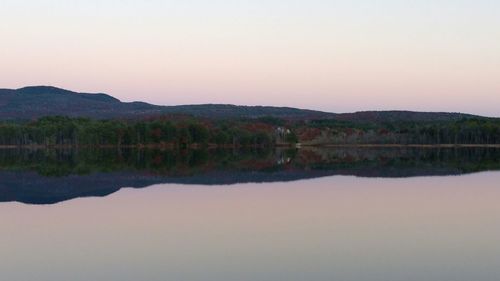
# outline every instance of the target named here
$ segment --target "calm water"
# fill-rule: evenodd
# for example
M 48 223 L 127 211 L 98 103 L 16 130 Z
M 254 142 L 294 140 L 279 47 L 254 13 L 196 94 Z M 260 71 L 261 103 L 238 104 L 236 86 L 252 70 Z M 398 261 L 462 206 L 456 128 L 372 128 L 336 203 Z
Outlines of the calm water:
M 497 281 L 500 274 L 500 174 L 496 168 L 499 163 L 496 151 L 411 151 L 356 151 L 332 151 L 287 153 L 272 151 L 253 158 L 232 153 L 224 158 L 225 164 L 215 165 L 211 152 L 200 161 L 189 162 L 190 156 L 183 156 L 168 165 L 122 165 L 118 168 L 108 163 L 105 170 L 71 153 L 37 152 L 0 152 L 1 175 L 0 192 L 0 220 L 2 227 L 0 234 L 0 280 L 18 281 L 101 280 L 249 280 L 337 280 L 352 281 L 430 280 Z M 48 172 L 39 168 L 39 162 L 51 167 Z M 133 183 L 115 188 L 113 178 L 120 184 Z M 129 163 L 123 154 L 120 161 Z

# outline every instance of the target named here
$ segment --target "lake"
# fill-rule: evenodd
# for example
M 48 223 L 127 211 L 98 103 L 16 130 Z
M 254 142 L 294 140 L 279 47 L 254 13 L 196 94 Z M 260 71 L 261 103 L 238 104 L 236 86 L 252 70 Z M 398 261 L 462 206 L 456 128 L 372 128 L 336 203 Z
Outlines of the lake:
M 184 151 L 154 150 L 52 150 L 0 149 L 0 220 L 2 224 L 0 235 L 0 269 L 2 280 L 16 281 L 103 280 L 174 280 L 178 281 L 225 280 L 275 280 L 412 281 L 431 280 L 496 281 L 500 275 L 500 148 L 345 148 L 329 149 L 312 148 L 296 150 L 206 150 Z

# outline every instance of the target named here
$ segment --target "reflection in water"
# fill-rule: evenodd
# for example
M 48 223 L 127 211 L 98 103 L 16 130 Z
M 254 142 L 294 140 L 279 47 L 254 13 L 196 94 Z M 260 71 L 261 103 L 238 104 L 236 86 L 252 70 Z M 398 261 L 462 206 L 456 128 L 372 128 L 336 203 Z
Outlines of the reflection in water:
M 76 200 L 49 206 L 31 206 L 13 203 L 0 204 L 1 233 L 0 270 L 3 281 L 84 281 L 91 280 L 124 281 L 146 280 L 219 281 L 231 280 L 272 281 L 276 280 L 299 281 L 307 280 L 322 281 L 340 280 L 345 281 L 496 281 L 500 275 L 500 242 L 500 203 L 500 172 L 486 172 L 457 177 L 366 178 L 340 176 L 319 178 L 302 181 L 205 187 L 172 184 L 154 186 L 145 190 L 127 189 L 101 200 L 95 199 Z
M 482 171 L 500 169 L 500 149 L 496 148 L 338 148 L 332 149 L 309 148 L 296 150 L 175 150 L 100 149 L 96 150 L 18 150 L 14 149 L 0 150 L 0 202 L 15 201 L 34 204 L 51 204 L 79 197 L 108 195 L 124 187 L 144 187 L 162 183 L 172 183 L 210 185 L 265 182 L 284 182 L 335 175 L 352 175 L 360 177 L 403 177 L 441 175 L 457 175 Z

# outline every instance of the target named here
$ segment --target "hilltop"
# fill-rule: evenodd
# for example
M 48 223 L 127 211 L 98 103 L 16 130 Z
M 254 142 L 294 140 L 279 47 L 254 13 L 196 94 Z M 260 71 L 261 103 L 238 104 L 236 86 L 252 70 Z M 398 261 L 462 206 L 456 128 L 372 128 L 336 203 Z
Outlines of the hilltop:
M 49 86 L 35 86 L 16 89 L 0 89 L 0 120 L 28 120 L 48 116 L 58 115 L 72 117 L 85 117 L 98 119 L 121 118 L 140 118 L 171 114 L 190 115 L 203 118 L 257 118 L 267 116 L 295 120 L 330 119 L 345 121 L 372 121 L 376 122 L 409 121 L 451 121 L 466 118 L 479 118 L 481 117 L 459 113 L 447 113 L 399 111 L 371 111 L 339 114 L 319 111 L 286 107 L 258 106 L 244 106 L 224 104 L 210 104 L 165 106 L 155 105 L 143 102 L 123 102 L 116 98 L 104 93 L 81 93 Z
M 17 89 L 0 89 L 0 119 L 33 119 L 46 116 L 57 115 L 72 117 L 85 117 L 101 119 L 112 118 L 129 118 L 157 116 L 164 114 L 179 114 L 207 118 L 253 118 L 267 116 L 295 119 L 324 118 L 333 118 L 335 114 L 317 111 L 283 107 L 259 106 L 242 106 L 223 104 L 208 104 L 192 105 L 162 106 L 150 104 L 143 102 L 123 102 L 109 95 L 101 93 L 94 94 L 86 93 L 79 93 L 54 87 L 44 86 L 36 86 Z

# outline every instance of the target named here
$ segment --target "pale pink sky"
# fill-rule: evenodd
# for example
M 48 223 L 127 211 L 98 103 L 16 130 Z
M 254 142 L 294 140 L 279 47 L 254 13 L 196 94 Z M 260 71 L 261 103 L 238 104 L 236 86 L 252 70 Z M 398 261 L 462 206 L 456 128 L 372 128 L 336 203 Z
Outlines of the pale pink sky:
M 33 1 L 0 1 L 0 88 L 15 88 L 31 85 L 51 85 L 85 92 L 105 92 L 125 101 L 140 100 L 158 104 L 225 103 L 253 105 L 281 105 L 341 112 L 368 110 L 401 109 L 435 111 L 459 111 L 500 117 L 500 3 L 488 0 L 470 1 L 397 1 L 393 0 L 373 1 L 283 1 L 276 0 L 236 1 L 123 1 Z

